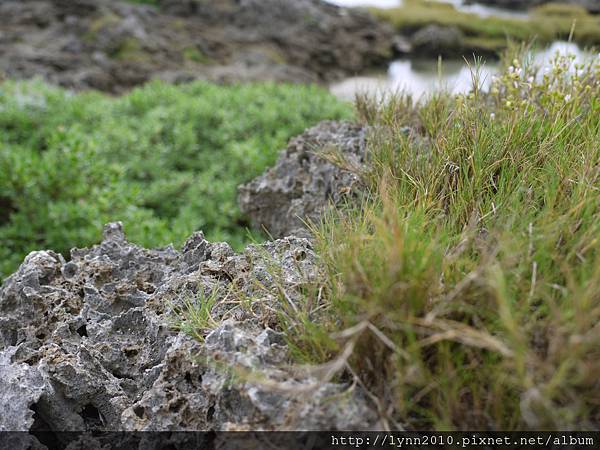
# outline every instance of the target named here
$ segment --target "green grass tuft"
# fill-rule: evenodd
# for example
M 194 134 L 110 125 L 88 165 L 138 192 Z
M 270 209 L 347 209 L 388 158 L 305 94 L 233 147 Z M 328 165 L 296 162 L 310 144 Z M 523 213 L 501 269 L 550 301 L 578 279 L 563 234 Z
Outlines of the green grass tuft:
M 181 331 L 200 342 L 204 342 L 206 334 L 218 326 L 218 322 L 213 317 L 213 309 L 217 303 L 219 293 L 218 289 L 215 289 L 208 293 L 201 292 L 194 298 L 183 298 L 182 307 L 173 307 L 174 322 L 173 327 L 178 330 Z
M 346 374 L 368 387 L 382 416 L 391 428 L 450 430 L 595 429 L 600 421 L 600 205 L 600 66 L 597 60 L 570 72 L 571 58 L 556 59 L 553 69 L 537 78 L 534 69 L 517 60 L 494 81 L 490 95 L 478 91 L 455 97 L 441 93 L 414 107 L 400 96 L 383 105 L 362 100 L 357 107 L 365 121 L 374 125 L 369 140 L 372 169 L 362 176 L 369 193 L 361 205 L 333 212 L 316 228 L 318 250 L 328 274 L 319 302 L 313 294 L 306 297 L 312 308 L 285 323 L 285 330 L 291 330 L 299 360 L 319 362 L 337 358 L 351 348 Z M 409 122 L 415 125 L 419 135 L 407 136 L 400 130 Z

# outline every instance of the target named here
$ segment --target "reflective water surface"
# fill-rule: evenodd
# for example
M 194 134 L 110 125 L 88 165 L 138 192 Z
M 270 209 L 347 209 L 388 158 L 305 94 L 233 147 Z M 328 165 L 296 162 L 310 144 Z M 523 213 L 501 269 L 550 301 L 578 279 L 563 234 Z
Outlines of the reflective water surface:
M 401 59 L 391 63 L 387 72 L 366 76 L 352 77 L 331 85 L 330 89 L 332 93 L 342 99 L 353 100 L 357 93 L 366 93 L 379 96 L 398 91 L 405 91 L 411 94 L 415 100 L 441 88 L 446 89 L 454 93 L 468 92 L 472 85 L 473 67 L 470 68 L 464 60 L 446 60 L 441 62 L 441 67 L 437 60 L 431 59 Z M 543 67 L 548 64 L 557 52 L 564 54 L 575 54 L 577 63 L 598 56 L 582 50 L 575 44 L 564 42 L 555 42 L 550 46 L 531 55 L 533 62 Z M 499 70 L 496 62 L 486 62 L 480 68 L 479 72 L 481 85 L 485 89 L 489 86 L 492 76 Z
M 475 14 L 481 17 L 488 17 L 492 16 L 521 19 L 526 19 L 528 15 L 527 11 L 510 10 L 482 4 L 465 2 L 465 0 L 431 0 L 434 1 L 452 4 L 458 11 Z M 338 6 L 353 7 L 365 7 L 392 8 L 402 6 L 402 0 L 325 0 Z
M 463 0 L 432 0 L 440 2 L 448 3 L 454 6 L 456 10 L 477 15 L 481 17 L 489 17 L 493 16 L 514 19 L 527 19 L 528 15 L 527 11 L 502 8 L 478 3 L 468 3 Z

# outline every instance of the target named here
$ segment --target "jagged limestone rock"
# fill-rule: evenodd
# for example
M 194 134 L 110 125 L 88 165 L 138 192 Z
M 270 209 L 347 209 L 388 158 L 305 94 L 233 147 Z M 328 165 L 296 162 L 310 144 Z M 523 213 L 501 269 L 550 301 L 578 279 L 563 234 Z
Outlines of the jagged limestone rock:
M 346 385 L 322 381 L 311 375 L 294 370 L 289 363 L 285 339 L 276 329 L 282 289 L 288 302 L 300 302 L 304 284 L 316 282 L 321 274 L 309 240 L 293 237 L 250 247 L 238 255 L 225 243 L 208 243 L 200 232 L 191 236 L 180 253 L 170 247 L 150 251 L 127 242 L 120 224 L 108 224 L 102 243 L 90 249 L 72 249 L 70 261 L 51 251 L 32 252 L 0 289 L 0 401 L 11 414 L 0 418 L 0 429 L 68 431 L 138 430 L 303 429 L 365 429 L 376 425 L 378 419 L 360 390 L 346 391 Z M 213 321 L 203 344 L 174 327 L 175 312 L 189 303 L 207 301 L 208 295 L 214 295 Z
M 324 212 L 330 205 L 339 203 L 346 197 L 356 193 L 360 178 L 353 171 L 346 170 L 324 158 L 323 153 L 332 151 L 340 153 L 344 160 L 354 168 L 364 167 L 367 153 L 366 140 L 367 131 L 365 127 L 347 122 L 324 121 L 291 140 L 286 150 L 282 152 L 275 166 L 239 189 L 239 203 L 242 210 L 249 215 L 255 227 L 265 229 L 274 237 L 294 235 L 307 236 L 306 227 L 307 221 L 318 221 Z
M 30 407 L 36 403 L 46 388 L 44 380 L 39 370 L 26 364 L 11 364 L 11 359 L 15 352 L 15 347 L 9 347 L 0 353 L 0 398 L 0 432 L 19 430 L 22 426 L 31 427 L 34 422 L 33 418 L 34 412 Z

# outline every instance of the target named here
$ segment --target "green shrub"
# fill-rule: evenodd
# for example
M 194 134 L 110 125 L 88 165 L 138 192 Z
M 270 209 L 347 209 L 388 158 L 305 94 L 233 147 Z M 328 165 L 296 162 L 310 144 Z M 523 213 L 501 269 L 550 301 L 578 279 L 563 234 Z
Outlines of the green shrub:
M 74 246 L 86 246 L 98 241 L 102 224 L 121 219 L 131 240 L 147 246 L 179 245 L 192 231 L 202 229 L 211 240 L 225 240 L 239 248 L 247 239 L 246 222 L 237 208 L 236 189 L 238 185 L 258 175 L 274 161 L 288 139 L 321 120 L 350 117 L 350 109 L 319 88 L 287 85 L 259 84 L 222 87 L 202 82 L 176 87 L 156 81 L 119 98 L 93 93 L 74 94 L 36 82 L 6 82 L 0 86 L 0 278 L 12 272 L 29 251 L 48 248 L 65 253 Z

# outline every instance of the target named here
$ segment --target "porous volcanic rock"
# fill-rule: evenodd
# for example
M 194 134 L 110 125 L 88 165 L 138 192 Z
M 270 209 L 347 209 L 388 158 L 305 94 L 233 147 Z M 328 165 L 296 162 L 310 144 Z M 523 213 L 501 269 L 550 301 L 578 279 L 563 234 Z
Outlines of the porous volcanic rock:
M 343 163 L 352 166 L 347 168 L 360 169 L 365 167 L 367 149 L 366 145 L 367 127 L 347 122 L 324 121 L 291 140 L 287 148 L 281 154 L 275 166 L 269 169 L 262 175 L 239 188 L 239 203 L 241 208 L 251 219 L 255 227 L 266 229 L 274 238 L 293 235 L 308 237 L 306 226 L 307 221 L 318 221 L 328 207 L 360 192 L 360 179 L 353 170 L 348 170 L 324 157 L 324 154 L 337 154 L 343 159 Z
M 119 0 L 2 0 L 0 8 L 0 77 L 19 78 L 41 77 L 51 82 L 77 89 L 91 88 L 117 93 L 156 77 L 174 82 L 201 79 L 221 82 L 261 80 L 303 82 L 317 82 L 333 80 L 385 62 L 390 56 L 393 45 L 393 33 L 389 25 L 377 22 L 368 12 L 341 8 L 318 0 L 160 0 L 154 6 Z
M 253 246 L 238 254 L 225 243 L 209 243 L 199 232 L 190 237 L 181 252 L 170 247 L 154 250 L 143 249 L 128 242 L 119 223 L 106 225 L 102 243 L 90 249 L 72 249 L 69 261 L 49 250 L 30 253 L 16 272 L 0 288 L 0 411 L 0 430 L 59 431 L 153 430 L 362 429 L 376 426 L 377 418 L 359 388 L 347 392 L 347 386 L 323 380 L 290 365 L 285 339 L 277 329 L 277 312 L 281 307 L 281 292 L 285 292 L 285 302 L 299 302 L 305 285 L 318 282 L 321 275 L 309 240 L 293 237 Z M 176 325 L 177 312 L 209 300 L 214 302 L 202 341 L 192 338 Z M 57 435 L 56 439 L 69 439 L 69 435 Z

